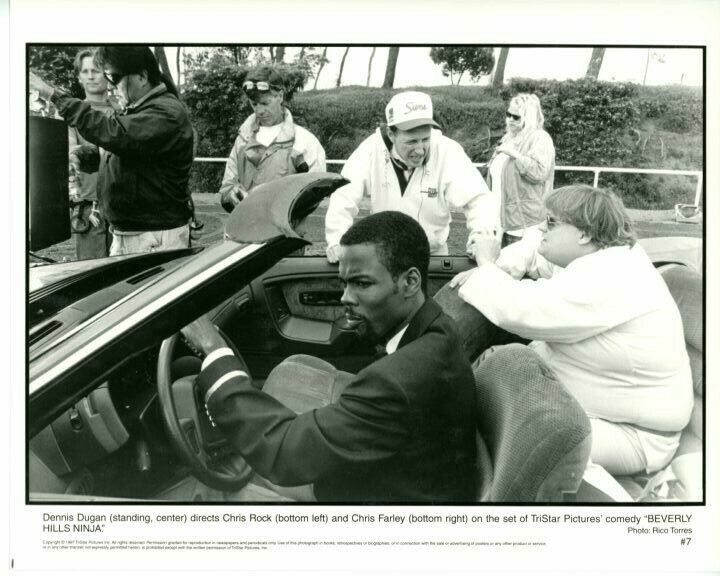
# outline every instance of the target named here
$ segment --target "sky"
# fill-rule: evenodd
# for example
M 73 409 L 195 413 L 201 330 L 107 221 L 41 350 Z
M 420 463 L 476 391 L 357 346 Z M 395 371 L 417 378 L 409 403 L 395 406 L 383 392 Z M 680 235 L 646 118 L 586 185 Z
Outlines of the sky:
M 665 48 L 607 48 L 599 78 L 606 81 L 626 81 L 641 84 L 644 80 L 649 85 L 680 84 L 700 87 L 703 81 L 702 68 L 702 53 L 701 49 Z M 592 48 L 539 47 L 511 48 L 506 62 L 505 81 L 514 77 L 559 79 L 571 79 L 583 77 L 592 52 Z M 430 47 L 401 47 L 396 70 L 395 87 L 450 85 L 450 79 L 442 75 L 440 66 L 432 62 L 429 56 Z M 353 46 L 348 53 L 343 72 L 342 85 L 366 85 L 368 62 L 373 47 Z M 321 89 L 335 87 L 344 47 L 329 47 L 327 54 L 328 62 L 321 72 L 317 87 Z M 373 59 L 370 86 L 382 86 L 388 52 L 388 48 L 378 47 Z M 461 85 L 488 84 L 490 76 L 482 77 L 479 82 L 473 82 L 466 73 L 462 78 Z M 166 53 L 174 74 L 175 47 L 166 47 Z M 290 62 L 300 49 L 288 47 L 285 60 Z

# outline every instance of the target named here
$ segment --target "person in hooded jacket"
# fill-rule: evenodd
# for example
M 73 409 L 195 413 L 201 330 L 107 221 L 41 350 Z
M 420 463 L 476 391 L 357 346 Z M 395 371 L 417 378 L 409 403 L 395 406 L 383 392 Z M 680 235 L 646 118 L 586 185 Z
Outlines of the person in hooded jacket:
M 552 191 L 554 182 L 555 150 L 552 138 L 543 128 L 544 119 L 539 98 L 533 94 L 519 93 L 510 100 L 506 114 L 506 131 L 488 164 L 488 182 L 492 190 L 501 196 L 501 223 L 503 230 L 502 247 L 514 243 L 527 234 L 539 237 L 541 233 L 539 227 L 545 220 L 544 198 Z
M 243 84 L 243 89 L 250 101 L 253 112 L 242 124 L 228 159 L 219 192 L 221 205 L 229 212 L 255 189 L 258 185 L 276 180 L 286 175 L 316 171 L 323 172 L 326 168 L 324 149 L 316 137 L 306 129 L 295 124 L 291 112 L 285 106 L 286 98 L 285 85 L 281 74 L 269 66 L 262 66 L 249 73 Z

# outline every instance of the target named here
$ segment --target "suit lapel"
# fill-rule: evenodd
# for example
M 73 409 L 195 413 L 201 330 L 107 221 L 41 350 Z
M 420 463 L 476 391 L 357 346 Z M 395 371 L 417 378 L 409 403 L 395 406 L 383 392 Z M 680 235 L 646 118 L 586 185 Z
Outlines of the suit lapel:
M 408 343 L 413 341 L 426 332 L 428 328 L 437 318 L 442 312 L 440 306 L 433 300 L 428 298 L 422 306 L 413 317 L 409 324 L 407 329 L 400 341 L 398 349 Z

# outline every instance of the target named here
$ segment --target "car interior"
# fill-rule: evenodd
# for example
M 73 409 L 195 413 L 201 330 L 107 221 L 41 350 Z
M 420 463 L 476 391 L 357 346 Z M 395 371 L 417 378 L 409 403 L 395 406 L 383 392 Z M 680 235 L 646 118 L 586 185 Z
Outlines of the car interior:
M 169 354 L 156 347 L 114 369 L 102 384 L 69 408 L 29 441 L 28 468 L 30 501 L 121 500 L 224 501 L 267 498 L 267 484 L 257 478 L 239 456 L 231 453 L 194 409 L 184 410 L 196 401 L 191 381 L 201 362 L 176 336 Z M 530 352 L 503 348 L 491 360 L 475 366 L 478 428 L 478 502 L 607 502 L 609 497 L 582 480 L 590 449 L 590 424 L 582 410 L 551 374 L 542 374 L 532 387 L 519 386 L 517 381 L 499 376 L 506 371 L 492 368 L 512 361 L 512 354 Z M 321 258 L 285 258 L 264 274 L 240 289 L 209 313 L 226 338 L 245 360 L 255 385 L 261 387 L 270 370 L 291 354 L 307 354 L 327 359 L 339 369 L 356 372 L 372 361 L 373 350 L 345 327 L 340 301 L 341 287 L 334 268 Z M 702 479 L 696 474 L 702 457 L 703 377 L 702 345 L 703 313 L 701 275 L 682 265 L 670 264 L 660 267 L 682 314 L 695 387 L 695 405 L 690 423 L 683 433 L 680 447 L 671 465 L 677 496 L 693 500 L 702 499 Z M 224 471 L 218 479 L 205 477 L 182 456 L 183 437 L 186 452 L 199 452 L 185 423 L 195 417 L 210 462 Z M 456 273 L 471 266 L 467 258 L 433 257 L 428 291 L 432 296 Z M 615 479 L 635 499 L 653 499 L 651 478 L 642 475 Z M 165 354 L 175 401 L 162 403 L 158 390 L 158 359 Z M 164 410 L 168 403 L 174 404 L 180 424 L 173 442 Z M 240 497 L 239 490 L 252 480 Z M 499 337 L 497 343 L 510 341 Z
M 101 385 L 60 415 L 29 442 L 29 475 L 31 499 L 106 498 L 199 500 L 224 498 L 222 494 L 188 478 L 188 466 L 170 441 L 158 397 L 158 360 L 161 355 L 170 360 L 171 379 L 175 388 L 181 387 L 183 378 L 197 374 L 200 362 L 177 336 L 168 355 L 161 347 L 154 347 L 116 367 Z M 358 338 L 348 326 L 340 300 L 342 289 L 336 267 L 317 257 L 289 257 L 282 260 L 265 273 L 237 291 L 209 312 L 210 317 L 245 361 L 256 386 L 262 386 L 270 371 L 284 359 L 294 354 L 307 354 L 325 359 L 341 370 L 356 372 L 374 360 L 375 348 Z M 431 266 L 429 293 L 433 294 L 458 272 L 472 265 L 466 257 L 436 257 Z M 187 498 L 188 484 L 197 492 Z M 195 402 L 191 384 L 188 402 Z M 174 403 L 177 408 L 184 402 L 176 397 Z
M 200 405 L 193 382 L 201 361 L 177 334 L 166 337 L 182 325 L 171 309 L 156 326 L 141 326 L 146 338 L 125 342 L 114 348 L 110 368 L 97 369 L 101 356 L 83 365 L 102 375 L 83 384 L 74 399 L 47 395 L 44 404 L 58 403 L 50 423 L 29 431 L 27 469 L 29 502 L 104 501 L 266 501 L 271 487 L 253 471 L 212 426 Z M 316 187 L 312 176 L 300 175 L 298 190 L 278 186 L 274 202 L 258 194 L 257 209 L 269 218 L 236 211 L 229 218 L 225 233 L 238 244 L 278 235 L 241 275 L 225 277 L 183 307 L 189 322 L 192 310 L 207 313 L 228 343 L 246 363 L 254 385 L 261 388 L 270 372 L 288 356 L 303 354 L 325 359 L 340 370 L 356 373 L 373 361 L 374 349 L 359 339 L 345 318 L 337 269 L 322 256 L 291 255 L 306 242 L 299 239 L 302 222 L 343 180 L 338 176 Z M 485 361 L 473 364 L 476 379 L 478 436 L 477 502 L 609 502 L 614 498 L 583 478 L 590 451 L 590 424 L 582 409 L 552 374 L 538 368 L 530 386 L 525 379 L 504 377 L 517 354 L 531 354 L 527 348 L 517 344 L 498 348 Z M 663 257 L 656 263 L 681 311 L 694 382 L 695 406 L 676 456 L 666 471 L 653 477 L 611 478 L 632 501 L 703 501 L 703 280 L 699 270 Z M 193 277 L 194 250 L 135 258 L 100 275 L 89 272 L 70 284 L 32 293 L 28 307 L 30 347 L 41 347 L 54 330 L 71 332 L 88 316 L 124 300 L 136 289 L 171 266 L 188 268 L 186 279 Z M 464 256 L 431 256 L 427 294 L 443 306 L 449 280 L 475 264 Z M 272 390 L 298 412 L 307 408 L 311 394 Z M 494 345 L 523 341 L 489 324 L 485 342 Z M 472 346 L 477 335 L 465 334 L 460 335 L 471 363 L 485 350 Z M 479 313 L 467 306 L 445 310 L 456 315 Z M 284 491 L 287 500 L 302 500 L 303 494 Z M 228 243 L 215 252 L 235 250 Z M 82 369 L 71 377 L 82 381 Z M 70 288 L 75 298 L 68 306 Z

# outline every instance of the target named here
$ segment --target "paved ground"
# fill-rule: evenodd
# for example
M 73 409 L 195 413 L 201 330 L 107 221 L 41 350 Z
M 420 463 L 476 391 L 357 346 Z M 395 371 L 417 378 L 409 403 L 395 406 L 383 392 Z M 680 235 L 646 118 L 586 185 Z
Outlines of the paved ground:
M 703 224 L 675 223 L 673 210 L 651 211 L 629 210 L 635 221 L 639 237 L 678 236 L 703 237 Z M 222 240 L 223 226 L 227 214 L 219 203 L 216 194 L 194 194 L 197 216 L 205 225 L 197 244 L 210 245 Z M 324 234 L 324 217 L 327 207 L 327 199 L 319 207 L 309 218 L 307 239 L 314 243 L 306 249 L 306 254 L 313 255 L 324 254 L 325 249 Z M 465 220 L 463 214 L 454 214 L 448 243 L 452 254 L 463 254 L 466 240 Z M 58 261 L 69 261 L 75 259 L 73 239 L 37 252 L 37 254 Z M 366 201 L 361 207 L 360 216 L 368 215 L 368 205 Z

